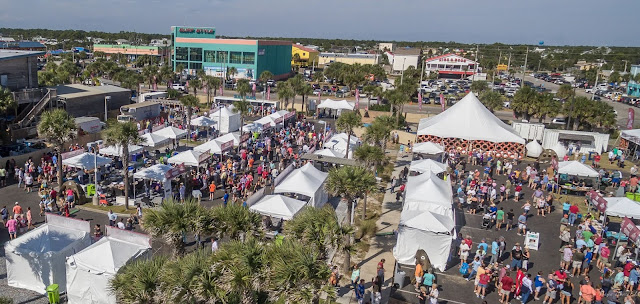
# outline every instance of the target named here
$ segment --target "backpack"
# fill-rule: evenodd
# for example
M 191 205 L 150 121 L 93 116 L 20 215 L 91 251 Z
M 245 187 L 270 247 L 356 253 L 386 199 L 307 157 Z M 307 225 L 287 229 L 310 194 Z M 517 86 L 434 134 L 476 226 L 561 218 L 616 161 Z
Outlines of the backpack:
M 463 262 L 460 267 L 459 272 L 463 275 L 467 274 L 469 270 L 469 264 L 465 262 Z

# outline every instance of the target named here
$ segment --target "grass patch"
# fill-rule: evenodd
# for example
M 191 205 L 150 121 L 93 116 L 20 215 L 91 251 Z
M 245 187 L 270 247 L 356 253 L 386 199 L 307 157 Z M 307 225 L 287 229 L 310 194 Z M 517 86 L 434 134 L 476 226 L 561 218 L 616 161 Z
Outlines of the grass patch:
M 360 260 L 364 259 L 370 248 L 371 244 L 367 241 L 359 241 L 361 242 L 357 242 L 353 245 L 355 252 L 355 260 L 362 261 Z
M 131 214 L 135 214 L 136 210 L 133 206 L 130 206 L 128 210 L 125 209 L 125 206 L 105 206 L 99 205 L 97 206 L 90 203 L 88 203 L 81 206 L 85 208 L 107 212 L 111 210 L 116 213 Z
M 376 232 L 377 232 L 376 219 L 370 219 L 362 221 L 358 224 L 358 229 L 356 233 L 356 238 L 361 239 L 369 238 L 375 236 Z

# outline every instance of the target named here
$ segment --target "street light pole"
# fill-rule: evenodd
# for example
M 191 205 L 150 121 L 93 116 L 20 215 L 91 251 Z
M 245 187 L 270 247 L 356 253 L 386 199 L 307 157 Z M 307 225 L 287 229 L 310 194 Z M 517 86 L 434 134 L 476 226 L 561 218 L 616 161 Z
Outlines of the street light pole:
M 111 96 L 107 95 L 106 97 L 105 95 L 104 106 L 104 112 L 105 114 L 104 119 L 105 123 L 107 122 L 108 118 L 108 110 L 107 103 L 111 98 Z

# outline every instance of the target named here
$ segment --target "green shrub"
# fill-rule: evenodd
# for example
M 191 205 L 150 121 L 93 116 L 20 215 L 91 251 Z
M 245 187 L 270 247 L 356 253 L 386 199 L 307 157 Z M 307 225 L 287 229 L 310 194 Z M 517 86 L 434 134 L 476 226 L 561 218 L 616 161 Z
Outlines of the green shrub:
M 376 221 L 373 219 L 368 219 L 370 220 L 365 220 L 359 223 L 358 228 L 358 232 L 359 238 L 368 237 L 374 237 L 377 231 Z
M 389 112 L 390 110 L 390 105 L 388 104 L 373 104 L 375 105 L 370 105 L 369 108 L 370 111 L 380 111 Z

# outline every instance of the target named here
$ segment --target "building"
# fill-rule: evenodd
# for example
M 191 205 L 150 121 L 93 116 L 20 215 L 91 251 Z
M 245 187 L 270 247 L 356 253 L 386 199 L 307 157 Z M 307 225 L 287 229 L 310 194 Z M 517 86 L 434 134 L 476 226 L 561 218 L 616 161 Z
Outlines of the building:
M 392 68 L 392 73 L 400 73 L 405 70 L 410 66 L 413 66 L 414 68 L 421 69 L 422 67 L 419 63 L 419 59 L 421 54 L 421 50 L 416 48 L 401 48 L 393 52 L 389 51 L 385 52 Z
M 38 76 L 37 72 L 38 68 L 38 56 L 44 56 L 45 52 L 13 50 L 0 50 L 0 86 L 8 88 L 11 90 L 16 90 L 28 88 L 38 88 Z
M 389 51 L 390 52 L 394 52 L 396 48 L 396 47 L 395 43 L 378 43 L 378 49 L 383 52 L 385 52 Z
M 627 86 L 627 95 L 630 96 L 636 97 L 640 97 L 640 83 L 637 82 L 633 80 L 630 80 Z M 634 79 L 636 75 L 640 74 L 640 65 L 632 65 L 630 71 L 630 79 Z
M 425 71 L 428 73 L 437 72 L 441 77 L 446 76 L 458 78 L 465 78 L 468 76 L 475 74 L 477 66 L 477 62 L 470 60 L 458 55 L 450 53 L 430 58 L 425 60 Z
M 124 45 L 129 43 L 129 41 L 125 39 L 118 39 L 114 41 L 119 45 Z
M 171 39 L 163 38 L 161 39 L 152 39 L 149 44 L 151 46 L 162 47 L 166 47 L 171 46 Z
M 131 104 L 131 90 L 115 86 L 108 85 L 98 86 L 88 86 L 80 84 L 68 84 L 55 87 L 58 100 L 62 102 L 66 111 L 73 117 L 92 116 L 104 117 L 106 96 L 110 97 L 107 103 L 107 111 L 119 110 L 121 106 Z
M 292 56 L 291 65 L 297 67 L 305 67 L 314 66 L 318 64 L 319 51 L 303 46 L 299 44 L 292 44 Z
M 582 71 L 583 70 L 597 69 L 601 67 L 602 65 L 602 63 L 592 63 L 581 60 L 582 61 L 578 61 L 574 66 L 576 68 Z
M 291 75 L 292 43 L 287 41 L 244 39 L 228 39 L 216 38 L 216 29 L 209 27 L 186 27 L 172 26 L 172 38 L 173 52 L 172 59 L 174 70 L 181 63 L 190 74 L 194 74 L 198 70 L 204 69 L 207 74 L 219 77 L 226 75 L 230 68 L 235 68 L 236 72 L 230 77 L 237 78 L 256 79 L 264 71 L 270 71 L 276 80 L 287 78 Z
M 161 48 L 157 46 L 137 46 L 126 44 L 111 45 L 103 44 L 93 44 L 93 51 L 95 52 L 99 51 L 104 52 L 107 56 L 117 54 L 119 53 L 127 55 L 129 60 L 135 60 L 139 56 L 145 55 L 156 56 L 160 57 L 163 53 Z
M 328 65 L 334 62 L 338 62 L 346 64 L 356 64 L 356 63 L 364 65 L 365 64 L 378 64 L 380 55 L 376 54 L 365 54 L 341 53 L 319 53 L 319 65 Z
M 33 41 L 0 41 L 0 49 L 18 50 L 33 51 L 46 51 L 46 46 L 39 42 Z

